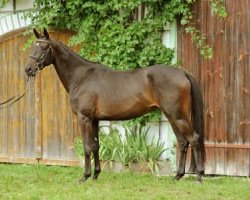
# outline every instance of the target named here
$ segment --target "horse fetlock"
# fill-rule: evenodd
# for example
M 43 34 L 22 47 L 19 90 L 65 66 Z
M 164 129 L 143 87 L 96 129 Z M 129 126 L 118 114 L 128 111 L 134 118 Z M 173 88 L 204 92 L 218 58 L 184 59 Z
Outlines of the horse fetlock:
M 202 170 L 198 170 L 197 174 L 198 172 L 198 175 L 203 176 L 205 175 L 203 168 Z
M 96 169 L 94 172 L 94 174 L 92 178 L 94 180 L 96 180 L 97 179 L 99 174 L 100 174 L 101 170 L 101 169 Z
M 186 173 L 177 173 L 175 177 L 173 178 L 176 180 L 178 180 L 182 178 L 185 174 Z
M 91 177 L 91 174 L 83 174 L 85 175 L 81 177 L 78 182 L 80 183 L 84 183 L 85 181 Z
M 204 170 L 201 170 L 197 172 L 196 183 L 201 183 L 202 181 L 202 176 L 204 176 L 205 172 L 204 174 Z

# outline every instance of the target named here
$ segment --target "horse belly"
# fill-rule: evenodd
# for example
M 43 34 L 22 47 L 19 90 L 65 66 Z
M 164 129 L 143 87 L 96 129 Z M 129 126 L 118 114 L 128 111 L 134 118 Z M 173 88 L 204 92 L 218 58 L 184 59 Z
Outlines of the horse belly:
M 110 120 L 124 120 L 134 118 L 142 115 L 150 111 L 158 105 L 154 97 L 152 89 L 147 77 L 145 73 L 144 73 L 139 76 L 138 74 L 131 75 L 125 82 L 123 77 L 116 76 L 117 80 L 111 83 L 105 85 L 109 86 L 101 88 L 103 89 L 99 93 L 97 107 L 96 111 L 96 115 L 99 119 Z
M 147 103 L 143 102 L 139 102 L 129 103 L 125 101 L 124 102 L 116 103 L 107 103 L 99 105 L 99 107 L 97 110 L 96 117 L 101 120 L 125 120 L 134 118 L 142 115 L 150 111 L 156 107 L 154 104 Z

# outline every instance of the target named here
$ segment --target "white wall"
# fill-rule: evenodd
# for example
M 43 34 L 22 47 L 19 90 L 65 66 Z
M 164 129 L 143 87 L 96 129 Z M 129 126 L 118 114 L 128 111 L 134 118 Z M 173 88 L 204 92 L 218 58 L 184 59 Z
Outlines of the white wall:
M 25 20 L 23 16 L 24 12 L 29 9 L 32 8 L 33 0 L 16 0 L 16 9 L 14 13 L 14 9 L 13 2 L 14 1 L 10 0 L 6 6 L 5 8 L 0 9 L 0 35 L 11 31 L 19 28 L 28 26 L 30 24 L 30 20 Z
M 176 167 L 176 149 L 174 146 L 176 142 L 176 138 L 170 124 L 164 115 L 163 114 L 162 119 L 160 133 L 160 137 L 162 141 L 165 141 L 167 150 L 163 156 L 165 158 L 169 160 L 174 168 Z M 162 39 L 163 45 L 174 50 L 174 57 L 172 61 L 172 65 L 177 63 L 177 23 L 178 22 L 174 21 L 171 23 L 169 23 L 165 25 L 164 29 L 165 31 L 163 32 Z

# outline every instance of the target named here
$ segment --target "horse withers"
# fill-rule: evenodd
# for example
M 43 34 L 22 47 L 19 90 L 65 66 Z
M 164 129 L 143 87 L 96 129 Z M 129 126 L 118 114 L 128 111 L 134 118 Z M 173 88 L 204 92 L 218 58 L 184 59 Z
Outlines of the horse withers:
M 197 181 L 200 181 L 204 173 L 205 151 L 204 140 L 204 127 L 203 104 L 201 93 L 197 83 L 192 76 L 183 70 L 162 65 L 156 65 L 134 70 L 120 71 L 115 71 L 104 65 L 92 62 L 82 58 L 71 50 L 64 44 L 49 37 L 49 33 L 44 28 L 44 36 L 40 35 L 34 28 L 34 33 L 37 39 L 34 46 L 25 71 L 28 76 L 35 76 L 38 71 L 51 64 L 53 64 L 58 75 L 62 83 L 69 95 L 69 99 L 72 110 L 78 117 L 84 144 L 85 164 L 85 172 L 83 176 L 80 180 L 82 182 L 88 179 L 91 175 L 91 153 L 93 153 L 94 161 L 94 168 L 93 179 L 96 179 L 101 171 L 99 157 L 99 148 L 98 125 L 99 120 L 126 120 L 140 116 L 150 111 L 155 108 L 159 108 L 163 112 L 170 122 L 178 142 L 180 153 L 178 170 L 175 179 L 180 179 L 185 173 L 185 168 L 187 149 L 190 143 L 192 150 L 192 154 L 191 167 L 197 171 Z

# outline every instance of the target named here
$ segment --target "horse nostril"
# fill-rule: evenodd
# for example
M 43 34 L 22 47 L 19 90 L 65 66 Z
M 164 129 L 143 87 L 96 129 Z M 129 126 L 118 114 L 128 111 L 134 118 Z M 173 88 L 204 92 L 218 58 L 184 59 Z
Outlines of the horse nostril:
M 25 70 L 26 73 L 29 73 L 31 71 L 31 67 L 27 67 Z

